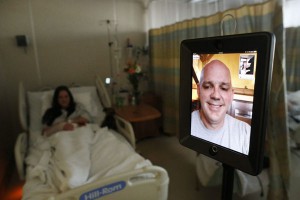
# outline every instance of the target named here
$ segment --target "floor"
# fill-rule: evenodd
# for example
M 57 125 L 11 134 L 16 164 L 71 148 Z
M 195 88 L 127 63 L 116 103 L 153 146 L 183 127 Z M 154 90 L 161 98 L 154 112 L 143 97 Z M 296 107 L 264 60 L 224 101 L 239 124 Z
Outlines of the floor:
M 163 135 L 158 137 L 150 138 L 142 140 L 137 143 L 137 151 L 146 158 L 152 161 L 152 163 L 163 167 L 167 170 L 170 178 L 169 191 L 169 200 L 180 200 L 184 199 L 188 200 L 211 199 L 221 199 L 221 194 L 222 190 L 221 186 L 212 188 L 203 187 L 197 183 L 195 167 L 195 161 L 196 153 L 180 145 L 177 138 L 174 136 L 169 136 Z M 291 174 L 292 172 L 290 188 L 290 200 L 298 200 L 300 195 L 299 184 L 300 186 L 300 148 L 291 150 Z M 233 200 L 254 200 L 252 199 L 260 200 L 267 199 L 267 188 L 264 188 L 264 196 L 259 192 L 249 195 L 241 197 L 236 194 L 233 195 Z
M 201 188 L 197 191 L 196 173 L 194 164 L 196 153 L 180 145 L 176 137 L 160 136 L 161 137 L 150 138 L 142 140 L 137 143 L 137 151 L 143 156 L 148 159 L 154 164 L 162 167 L 166 169 L 169 175 L 170 180 L 169 187 L 169 200 L 180 200 L 187 199 L 185 200 L 214 199 L 220 199 L 221 189 L 220 187 L 213 188 L 209 189 L 203 189 Z
M 22 197 L 22 189 L 24 182 L 19 180 L 19 178 L 17 173 L 14 169 L 14 173 L 11 175 L 10 179 L 6 185 L 5 189 L 5 193 L 3 197 L 1 197 L 1 199 L 6 200 L 20 200 Z
M 195 161 L 196 153 L 180 145 L 176 137 L 172 136 L 161 135 L 157 137 L 149 138 L 142 140 L 137 143 L 137 151 L 146 158 L 150 160 L 153 164 L 161 166 L 167 170 L 170 178 L 169 191 L 169 196 L 168 200 L 188 200 L 211 199 L 221 199 L 221 194 L 222 190 L 221 186 L 208 188 L 209 187 L 202 187 L 198 185 L 196 180 Z M 299 187 L 300 181 L 300 150 L 292 150 L 292 174 L 290 200 L 294 200 L 299 199 L 300 193 Z M 16 172 L 15 172 L 7 185 L 6 192 L 6 196 L 0 198 L 6 200 L 21 200 L 22 186 L 23 182 L 19 180 Z M 234 193 L 232 200 L 250 200 L 254 199 L 259 200 L 266 199 L 266 195 L 262 198 L 259 193 L 254 194 L 243 197 L 240 197 Z
M 299 184 L 300 186 L 300 147 L 296 148 L 298 149 L 292 149 L 291 158 L 292 162 L 291 169 L 292 173 L 290 185 L 290 191 L 291 191 L 290 195 L 290 199 L 293 200 L 299 199 L 300 195 Z

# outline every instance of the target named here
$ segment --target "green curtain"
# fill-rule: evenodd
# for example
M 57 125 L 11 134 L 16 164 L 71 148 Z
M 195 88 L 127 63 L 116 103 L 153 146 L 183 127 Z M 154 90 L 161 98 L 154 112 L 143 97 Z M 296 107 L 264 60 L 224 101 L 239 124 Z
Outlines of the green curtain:
M 270 159 L 270 167 L 269 172 L 270 176 L 270 184 L 269 188 L 268 199 L 289 199 L 290 168 L 290 155 L 289 138 L 286 97 L 286 87 L 285 64 L 285 40 L 286 42 L 285 30 L 283 24 L 283 16 L 282 7 L 276 4 L 273 10 L 273 28 L 268 31 L 273 31 L 276 36 L 276 44 L 274 62 L 269 108 L 269 116 L 267 127 L 267 147 Z
M 179 71 L 180 65 L 179 61 L 180 47 L 180 42 L 185 39 L 198 38 L 212 36 L 217 36 L 221 34 L 220 21 L 228 14 L 234 16 L 237 24 L 235 33 L 245 33 L 261 31 L 266 31 L 273 32 L 276 36 L 276 46 L 273 70 L 273 74 L 270 98 L 268 122 L 267 127 L 267 154 L 269 155 L 271 164 L 270 169 L 270 183 L 268 199 L 288 199 L 288 194 L 290 171 L 290 156 L 287 123 L 287 112 L 285 95 L 286 93 L 285 66 L 284 59 L 285 33 L 283 25 L 282 6 L 282 0 L 273 0 L 259 4 L 249 5 L 219 13 L 211 16 L 188 20 L 160 28 L 156 29 L 150 30 L 149 35 L 150 63 L 152 67 L 153 83 L 153 87 L 156 93 L 161 96 L 162 100 L 163 124 L 164 131 L 169 134 L 178 134 L 179 128 Z M 224 18 L 223 29 L 226 34 L 233 33 L 234 25 L 232 18 Z
M 286 44 L 286 69 L 287 89 L 289 91 L 295 91 L 300 90 L 300 57 L 299 59 L 300 51 L 300 27 L 292 27 L 286 29 L 286 39 L 287 37 Z
M 161 96 L 162 100 L 163 124 L 164 132 L 170 134 L 177 134 L 179 130 L 178 121 L 179 111 L 179 68 L 180 44 L 182 40 L 191 38 L 213 36 L 220 35 L 219 22 L 221 19 L 221 14 L 217 14 L 209 17 L 184 21 L 157 29 L 150 30 L 149 37 L 150 61 L 150 65 L 152 66 L 153 82 L 153 86 L 156 93 Z

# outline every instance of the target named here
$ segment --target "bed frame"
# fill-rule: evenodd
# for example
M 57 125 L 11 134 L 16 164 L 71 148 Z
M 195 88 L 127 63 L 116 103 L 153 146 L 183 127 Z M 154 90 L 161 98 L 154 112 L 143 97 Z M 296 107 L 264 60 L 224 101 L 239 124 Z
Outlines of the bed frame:
M 129 172 L 122 173 L 112 176 L 103 178 L 94 182 L 69 190 L 59 195 L 55 194 L 51 199 L 72 199 L 89 200 L 101 198 L 102 199 L 125 199 L 134 199 L 157 200 L 167 200 L 168 196 L 168 191 L 169 179 L 168 174 L 165 169 L 157 166 L 148 166 L 143 168 L 134 170 Z M 26 178 L 25 174 L 26 168 L 24 160 L 25 160 L 29 142 L 28 112 L 27 109 L 26 93 L 23 84 L 19 83 L 19 116 L 21 125 L 24 131 L 18 135 L 15 145 L 15 157 L 17 170 L 21 180 L 25 180 Z M 120 117 L 115 115 L 114 117 L 116 121 L 117 131 L 123 135 L 135 149 L 135 138 L 132 126 L 129 122 Z M 96 77 L 96 87 L 100 98 L 104 107 L 107 108 L 112 106 L 111 102 L 106 89 L 100 77 Z
M 133 147 L 135 149 L 136 145 L 135 147 L 136 142 L 133 128 L 131 124 L 129 122 L 122 118 L 116 115 L 114 116 L 116 123 L 118 132 L 122 134 L 129 142 Z M 102 80 L 100 76 L 96 76 L 96 82 L 95 82 L 98 93 L 104 107 L 105 108 L 111 108 L 112 106 L 112 104 L 109 95 L 105 86 L 104 85 Z

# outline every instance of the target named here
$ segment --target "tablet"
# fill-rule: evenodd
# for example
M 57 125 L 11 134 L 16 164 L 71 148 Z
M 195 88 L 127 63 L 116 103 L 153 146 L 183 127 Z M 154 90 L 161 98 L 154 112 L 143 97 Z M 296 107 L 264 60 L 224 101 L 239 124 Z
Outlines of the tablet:
M 256 175 L 261 172 L 263 163 L 269 95 L 271 82 L 275 43 L 275 38 L 274 34 L 267 32 L 258 32 L 256 33 L 242 34 L 183 40 L 181 43 L 180 50 L 180 106 L 179 113 L 180 129 L 179 140 L 181 144 L 199 153 L 203 154 L 230 166 L 252 175 Z

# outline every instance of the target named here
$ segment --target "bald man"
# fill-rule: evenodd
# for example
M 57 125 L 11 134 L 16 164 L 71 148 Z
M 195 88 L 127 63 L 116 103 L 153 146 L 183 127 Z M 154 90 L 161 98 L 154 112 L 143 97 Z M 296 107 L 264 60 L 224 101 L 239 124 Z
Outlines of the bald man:
M 248 155 L 249 151 L 250 133 L 251 127 L 246 123 L 232 117 L 226 113 L 231 105 L 234 93 L 232 88 L 230 71 L 224 63 L 218 60 L 213 60 L 204 66 L 201 72 L 200 81 L 197 86 L 197 90 L 201 105 L 201 109 L 192 112 L 191 121 L 191 134 L 194 136 L 231 149 L 238 152 Z

